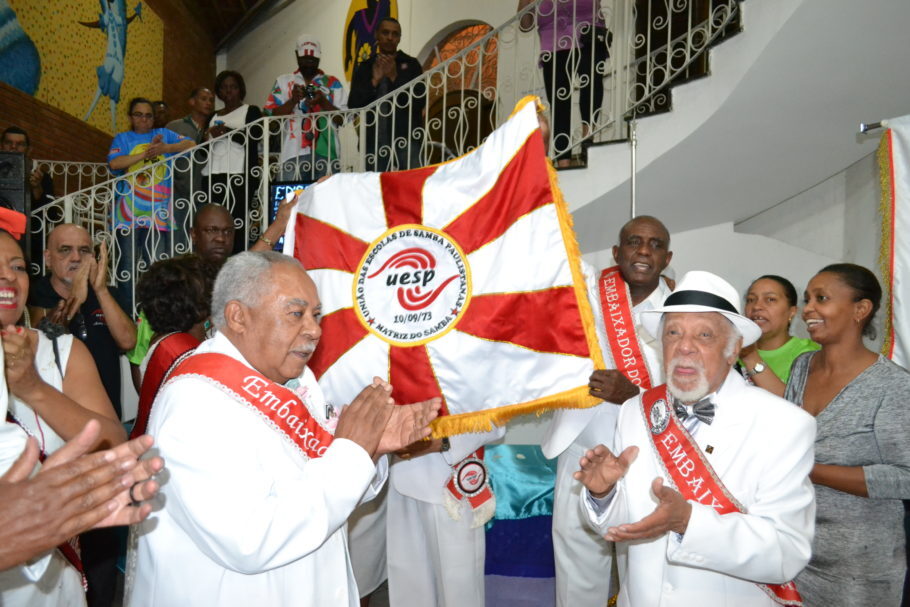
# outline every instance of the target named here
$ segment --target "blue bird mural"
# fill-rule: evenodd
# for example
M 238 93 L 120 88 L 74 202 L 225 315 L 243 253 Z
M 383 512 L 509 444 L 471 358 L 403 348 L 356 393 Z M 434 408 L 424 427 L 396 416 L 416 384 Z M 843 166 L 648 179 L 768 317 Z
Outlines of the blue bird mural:
M 22 28 L 18 21 L 17 17 L 7 0 L 0 0 L 0 80 L 30 95 L 34 95 L 38 88 L 41 74 L 41 66 L 39 54 L 34 43 Z
M 133 16 L 128 17 L 125 0 L 100 0 L 100 12 L 98 21 L 90 22 L 79 21 L 82 26 L 99 29 L 107 36 L 107 45 L 103 63 L 96 68 L 98 84 L 94 98 L 83 120 L 88 121 L 102 96 L 109 97 L 112 125 L 112 131 L 116 131 L 117 107 L 120 97 L 120 89 L 124 79 L 127 36 L 127 27 L 137 17 L 141 20 L 141 2 L 136 5 Z

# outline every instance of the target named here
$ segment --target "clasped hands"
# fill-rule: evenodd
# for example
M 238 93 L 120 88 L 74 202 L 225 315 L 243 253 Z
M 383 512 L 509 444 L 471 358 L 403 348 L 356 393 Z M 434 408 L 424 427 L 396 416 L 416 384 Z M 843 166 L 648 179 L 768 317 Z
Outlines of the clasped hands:
M 387 78 L 394 83 L 397 77 L 397 68 L 395 55 L 389 55 L 382 53 L 377 54 L 372 67 L 372 81 L 374 86 L 378 86 L 379 82 L 384 78 Z
M 396 405 L 391 397 L 392 387 L 380 378 L 374 376 L 373 383 L 365 388 L 340 414 L 335 433 L 335 438 L 345 438 L 359 444 L 374 460 L 379 456 L 397 451 L 430 435 L 430 422 L 437 417 L 441 404 L 439 397 L 420 402 L 406 405 Z
M 49 322 L 66 327 L 87 298 L 89 286 L 98 294 L 107 289 L 107 274 L 108 252 L 107 244 L 103 241 L 99 247 L 99 254 L 97 259 L 88 254 L 84 254 L 82 262 L 73 279 L 69 297 L 61 300 L 56 307 L 48 315 Z
M 629 541 L 659 537 L 670 530 L 681 534 L 685 533 L 693 507 L 678 491 L 663 485 L 663 478 L 657 477 L 652 481 L 651 492 L 657 500 L 657 506 L 653 512 L 638 522 L 609 527 L 604 537 L 608 541 Z M 617 457 L 603 445 L 598 445 L 594 449 L 588 450 L 580 460 L 580 469 L 572 475 L 585 486 L 594 498 L 603 498 L 611 492 L 619 480 L 623 478 L 636 458 L 639 450 L 636 446 L 629 446 Z

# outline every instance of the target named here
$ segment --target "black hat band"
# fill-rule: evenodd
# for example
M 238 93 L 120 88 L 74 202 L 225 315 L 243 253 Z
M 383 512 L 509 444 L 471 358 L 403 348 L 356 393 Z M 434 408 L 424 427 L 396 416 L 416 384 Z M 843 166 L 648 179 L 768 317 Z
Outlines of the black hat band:
M 711 293 L 695 290 L 685 290 L 672 293 L 664 302 L 663 307 L 687 305 L 697 305 L 714 308 L 724 311 L 739 314 L 735 307 L 727 300 Z

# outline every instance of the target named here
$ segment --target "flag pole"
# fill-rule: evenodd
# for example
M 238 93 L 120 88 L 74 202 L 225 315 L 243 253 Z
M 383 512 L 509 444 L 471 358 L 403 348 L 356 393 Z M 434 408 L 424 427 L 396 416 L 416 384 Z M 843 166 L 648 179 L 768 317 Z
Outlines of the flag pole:
M 637 154 L 637 121 L 633 115 L 629 125 L 630 129 L 630 138 L 629 136 L 630 146 L 631 176 L 631 197 L 630 206 L 631 218 L 636 217 L 636 206 L 637 184 L 636 168 Z
M 864 134 L 870 132 L 868 131 L 877 130 L 883 128 L 889 128 L 888 120 L 881 120 L 876 122 L 868 123 L 861 122 L 859 128 L 859 133 Z

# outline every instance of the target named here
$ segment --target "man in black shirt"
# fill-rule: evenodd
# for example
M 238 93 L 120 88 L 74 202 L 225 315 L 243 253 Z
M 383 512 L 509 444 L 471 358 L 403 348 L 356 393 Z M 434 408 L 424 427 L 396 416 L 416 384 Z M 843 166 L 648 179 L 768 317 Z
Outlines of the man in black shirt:
M 416 168 L 422 165 L 420 152 L 423 130 L 423 113 L 426 103 L 426 88 L 422 83 L 415 86 L 410 96 L 405 92 L 399 93 L 393 101 L 385 101 L 377 107 L 375 119 L 368 121 L 365 153 L 367 170 L 383 171 Z M 363 107 L 391 92 L 405 86 L 422 74 L 422 68 L 418 60 L 397 49 L 401 36 L 401 26 L 397 20 L 389 17 L 379 23 L 377 33 L 377 52 L 354 69 L 348 106 L 352 109 Z

